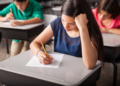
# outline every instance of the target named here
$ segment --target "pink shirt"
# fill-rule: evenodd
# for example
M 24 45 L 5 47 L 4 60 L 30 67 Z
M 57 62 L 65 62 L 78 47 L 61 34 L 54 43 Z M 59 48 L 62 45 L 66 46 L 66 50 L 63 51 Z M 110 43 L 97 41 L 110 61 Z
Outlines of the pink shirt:
M 112 20 L 109 26 L 105 27 L 106 28 L 110 29 L 111 28 L 116 28 L 120 29 L 120 14 L 116 19 L 112 19 Z M 92 10 L 93 14 L 98 24 L 99 28 L 103 28 L 104 27 L 99 19 L 97 12 L 97 8 L 93 9 Z

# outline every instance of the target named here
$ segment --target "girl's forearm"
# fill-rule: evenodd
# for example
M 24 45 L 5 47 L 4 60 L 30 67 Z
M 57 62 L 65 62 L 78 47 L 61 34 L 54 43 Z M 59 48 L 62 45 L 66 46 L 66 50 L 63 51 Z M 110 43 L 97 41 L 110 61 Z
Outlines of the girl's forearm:
M 94 67 L 98 58 L 97 51 L 98 50 L 94 49 L 90 39 L 87 26 L 81 29 L 80 30 L 81 41 L 82 51 L 82 57 L 85 64 L 88 69 L 90 69 Z
M 110 33 L 120 35 L 120 29 L 114 28 L 110 28 L 112 29 L 108 29 L 108 33 Z

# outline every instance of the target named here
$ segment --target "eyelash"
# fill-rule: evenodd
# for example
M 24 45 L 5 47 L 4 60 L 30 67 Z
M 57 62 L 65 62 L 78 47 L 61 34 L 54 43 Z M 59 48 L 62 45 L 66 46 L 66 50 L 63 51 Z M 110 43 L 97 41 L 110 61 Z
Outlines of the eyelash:
M 74 24 L 69 24 L 72 25 L 76 25 Z M 66 22 L 64 20 L 61 21 Z
M 76 25 L 74 24 L 69 24 L 72 25 Z
M 104 16 L 107 17 L 108 17 L 108 15 Z
M 107 17 L 108 17 L 108 15 L 104 16 Z M 100 14 L 102 14 L 101 12 Z

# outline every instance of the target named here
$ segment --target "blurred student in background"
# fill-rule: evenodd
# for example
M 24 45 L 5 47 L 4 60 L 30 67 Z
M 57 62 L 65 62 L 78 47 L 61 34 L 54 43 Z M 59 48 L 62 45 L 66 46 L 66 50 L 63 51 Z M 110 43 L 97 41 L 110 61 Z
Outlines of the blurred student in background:
M 92 10 L 92 11 L 97 22 L 102 33 L 109 33 L 116 34 L 120 35 L 120 8 L 118 0 L 101 0 L 99 4 L 98 3 L 98 7 Z M 119 59 L 120 59 L 120 54 L 116 59 L 116 60 Z
M 37 23 L 41 23 L 43 19 L 42 7 L 37 1 L 33 0 L 13 0 L 13 3 L 10 4 L 2 10 L 0 12 L 0 21 L 5 22 L 5 21 L 14 20 L 14 21 L 11 22 L 11 26 L 16 27 L 14 26 L 19 26 L 29 24 Z M 12 57 L 16 55 L 29 49 L 29 43 L 26 41 L 19 40 L 15 39 L 13 39 L 11 47 L 11 53 L 10 57 Z M 16 21 L 13 19 L 26 20 L 21 22 L 17 21 Z
M 92 11 L 97 22 L 101 31 L 101 32 L 106 33 L 111 33 L 120 35 L 120 8 L 118 0 L 101 0 L 97 8 L 93 9 Z

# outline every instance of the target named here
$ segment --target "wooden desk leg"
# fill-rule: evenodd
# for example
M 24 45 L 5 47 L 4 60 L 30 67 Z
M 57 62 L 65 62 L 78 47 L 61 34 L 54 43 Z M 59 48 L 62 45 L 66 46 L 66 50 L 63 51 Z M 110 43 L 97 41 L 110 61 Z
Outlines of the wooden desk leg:
M 115 61 L 111 61 L 114 67 L 113 78 L 113 86 L 117 86 L 117 63 L 116 65 Z
M 6 39 L 6 43 L 7 53 L 9 56 L 9 50 L 8 39 Z

